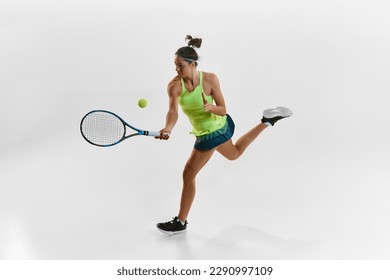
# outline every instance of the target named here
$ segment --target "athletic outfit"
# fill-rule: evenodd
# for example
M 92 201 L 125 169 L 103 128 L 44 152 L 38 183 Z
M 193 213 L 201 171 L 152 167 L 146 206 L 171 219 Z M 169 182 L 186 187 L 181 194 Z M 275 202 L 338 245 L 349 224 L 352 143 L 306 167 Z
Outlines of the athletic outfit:
M 181 78 L 182 92 L 178 99 L 178 101 L 183 111 L 187 116 L 193 128 L 191 133 L 196 136 L 194 148 L 198 150 L 210 150 L 227 141 L 233 136 L 235 124 L 229 115 L 221 116 L 204 111 L 204 106 L 202 94 L 204 92 L 202 84 L 203 78 L 203 74 L 200 70 L 199 74 L 200 76 L 200 84 L 190 93 L 185 87 L 184 80 Z M 213 104 L 213 97 L 205 95 L 206 100 L 211 104 Z
M 204 93 L 202 85 L 203 76 L 200 70 L 200 84 L 190 93 L 185 87 L 184 80 L 181 78 L 182 91 L 178 101 L 183 111 L 189 119 L 193 127 L 192 132 L 196 137 L 194 148 L 198 150 L 210 150 L 229 140 L 233 136 L 235 126 L 233 121 L 229 115 L 224 116 L 220 116 L 204 111 L 204 106 L 202 94 Z M 261 121 L 267 125 L 274 125 L 278 120 L 292 116 L 292 111 L 285 107 L 278 107 L 273 109 L 266 109 L 263 113 L 263 117 Z M 158 223 L 157 228 L 162 232 L 166 234 L 173 235 L 183 233 L 186 231 L 187 225 L 187 221 L 182 221 L 176 216 L 170 221 L 163 223 Z M 206 100 L 211 104 L 213 104 L 213 96 L 205 96 Z

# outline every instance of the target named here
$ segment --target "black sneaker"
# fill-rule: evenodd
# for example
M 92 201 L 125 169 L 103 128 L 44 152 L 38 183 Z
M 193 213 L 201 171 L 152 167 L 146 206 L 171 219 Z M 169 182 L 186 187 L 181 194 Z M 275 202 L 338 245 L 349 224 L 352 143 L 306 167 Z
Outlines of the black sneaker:
M 268 123 L 272 125 L 272 126 L 279 120 L 284 118 L 289 117 L 293 115 L 293 113 L 289 108 L 285 107 L 279 107 L 272 109 L 268 109 L 264 110 L 263 115 L 263 117 L 261 121 L 264 123 Z
M 159 230 L 164 233 L 170 235 L 174 235 L 184 233 L 186 232 L 187 222 L 186 220 L 184 224 L 182 224 L 182 223 L 177 216 L 173 218 L 173 220 L 163 223 L 158 223 L 157 226 L 158 230 Z

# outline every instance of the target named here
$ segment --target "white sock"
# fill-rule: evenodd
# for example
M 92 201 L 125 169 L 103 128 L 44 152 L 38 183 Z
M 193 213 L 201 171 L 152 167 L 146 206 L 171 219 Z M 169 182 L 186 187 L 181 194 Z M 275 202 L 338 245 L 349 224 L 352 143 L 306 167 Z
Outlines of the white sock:
M 263 123 L 268 126 L 271 126 L 271 123 L 267 122 Z

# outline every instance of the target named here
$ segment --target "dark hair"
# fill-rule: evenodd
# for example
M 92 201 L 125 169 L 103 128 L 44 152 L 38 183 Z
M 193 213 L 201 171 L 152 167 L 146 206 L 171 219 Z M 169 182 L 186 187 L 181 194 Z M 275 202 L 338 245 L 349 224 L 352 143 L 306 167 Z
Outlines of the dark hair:
M 199 57 L 195 49 L 196 48 L 200 48 L 202 43 L 202 39 L 200 38 L 193 38 L 192 36 L 188 35 L 187 35 L 185 39 L 188 45 L 188 46 L 183 47 L 179 48 L 175 54 L 175 55 L 179 56 L 185 60 L 186 61 L 190 63 L 195 60 L 195 64 L 197 67 L 197 61 Z

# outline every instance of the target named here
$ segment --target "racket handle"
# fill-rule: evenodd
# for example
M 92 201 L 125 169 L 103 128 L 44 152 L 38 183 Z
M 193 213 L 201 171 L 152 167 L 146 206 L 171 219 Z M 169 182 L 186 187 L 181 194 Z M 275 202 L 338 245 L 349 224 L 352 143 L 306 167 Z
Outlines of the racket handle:
M 150 136 L 160 136 L 160 132 L 152 131 L 145 131 L 145 135 Z

